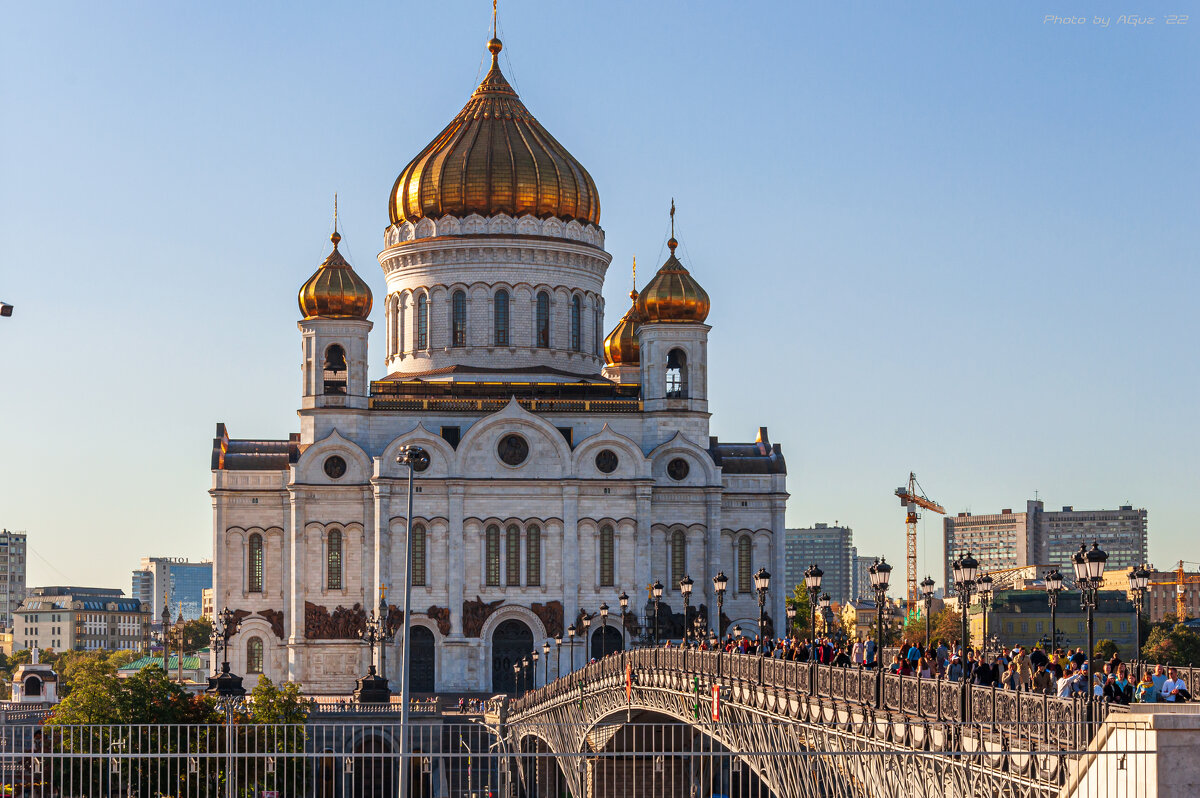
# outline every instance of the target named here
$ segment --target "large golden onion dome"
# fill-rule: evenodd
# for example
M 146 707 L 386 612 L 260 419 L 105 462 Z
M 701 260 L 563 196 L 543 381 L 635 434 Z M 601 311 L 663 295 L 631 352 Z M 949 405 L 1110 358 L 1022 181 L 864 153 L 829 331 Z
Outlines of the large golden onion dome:
M 490 70 L 463 109 L 435 139 L 402 170 L 394 185 L 389 208 L 392 224 L 429 217 L 508 214 L 513 217 L 528 214 L 543 218 L 555 217 L 598 225 L 600 216 L 599 194 L 589 173 L 532 116 L 499 69 L 497 57 L 503 44 L 495 37 L 487 43 L 493 59 Z
M 298 295 L 299 307 L 305 319 L 322 318 L 367 320 L 372 307 L 373 297 L 368 285 L 353 269 L 337 249 L 342 236 L 335 231 L 330 238 L 334 249 L 301 288 Z
M 669 240 L 670 256 L 646 286 L 642 289 L 636 304 L 643 323 L 697 323 L 704 322 L 710 310 L 710 299 L 705 291 L 675 256 L 677 242 L 673 236 Z
M 610 365 L 639 365 L 640 347 L 636 334 L 641 322 L 641 317 L 637 309 L 638 292 L 632 290 L 629 295 L 631 300 L 631 307 L 605 339 L 603 344 L 606 363 Z

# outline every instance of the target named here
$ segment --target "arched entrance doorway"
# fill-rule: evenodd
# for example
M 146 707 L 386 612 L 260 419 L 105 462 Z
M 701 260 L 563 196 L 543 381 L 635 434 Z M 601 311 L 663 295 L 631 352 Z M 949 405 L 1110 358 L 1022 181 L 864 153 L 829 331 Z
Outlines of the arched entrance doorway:
M 435 691 L 435 643 L 432 631 L 422 626 L 412 626 L 410 630 L 411 645 L 410 674 L 410 691 L 414 693 L 431 693 Z
M 623 650 L 624 646 L 624 640 L 618 629 L 612 625 L 599 627 L 591 636 L 590 658 L 600 659 L 602 656 Z
M 499 624 L 492 635 L 492 693 L 515 693 L 515 679 L 512 666 L 533 649 L 533 633 L 526 624 L 519 620 L 509 619 Z
M 31 675 L 25 679 L 24 686 L 24 693 L 26 697 L 42 696 L 42 681 L 36 676 Z
M 347 758 L 350 781 L 349 795 L 355 798 L 383 798 L 396 795 L 395 784 L 396 772 L 398 761 L 389 742 L 379 737 L 369 737 L 358 744 L 354 749 L 354 753 L 362 756 Z

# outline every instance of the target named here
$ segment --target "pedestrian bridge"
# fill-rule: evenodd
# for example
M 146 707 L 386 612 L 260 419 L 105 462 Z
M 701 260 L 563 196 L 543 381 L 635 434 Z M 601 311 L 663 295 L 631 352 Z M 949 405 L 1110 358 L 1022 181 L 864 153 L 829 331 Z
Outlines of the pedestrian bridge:
M 1124 758 L 1107 770 L 1102 784 L 1084 779 L 1104 743 L 1130 716 L 1104 704 L 1086 701 L 974 686 L 964 688 L 960 683 L 737 654 L 669 649 L 644 649 L 617 653 L 508 702 L 500 728 L 520 767 L 539 767 L 547 772 L 522 774 L 523 780 L 539 784 L 538 795 L 559 795 L 566 788 L 575 798 L 629 794 L 630 785 L 647 785 L 672 773 L 672 787 L 644 794 L 823 796 L 910 797 L 1108 795 L 1138 795 L 1154 756 L 1145 736 L 1122 735 Z

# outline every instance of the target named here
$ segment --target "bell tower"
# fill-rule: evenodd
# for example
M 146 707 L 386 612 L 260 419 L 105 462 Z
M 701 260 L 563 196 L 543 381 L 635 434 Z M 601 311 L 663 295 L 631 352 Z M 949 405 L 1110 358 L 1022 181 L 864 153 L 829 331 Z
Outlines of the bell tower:
M 336 229 L 336 203 L 335 199 L 335 229 L 330 238 L 333 245 L 332 252 L 300 289 L 298 301 L 303 317 L 298 323 L 302 338 L 302 409 L 323 408 L 343 408 L 366 409 L 369 403 L 368 358 L 368 335 L 373 326 L 368 318 L 373 302 L 371 291 L 337 249 L 341 238 Z

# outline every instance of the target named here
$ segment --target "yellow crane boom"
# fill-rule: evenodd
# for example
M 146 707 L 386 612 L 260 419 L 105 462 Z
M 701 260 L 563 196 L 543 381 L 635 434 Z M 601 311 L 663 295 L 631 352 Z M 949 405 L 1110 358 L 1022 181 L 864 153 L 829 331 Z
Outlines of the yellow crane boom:
M 1150 582 L 1149 585 L 1176 585 L 1176 623 L 1182 623 L 1186 618 L 1185 584 L 1200 584 L 1200 576 L 1184 577 L 1184 563 L 1180 559 L 1175 570 L 1175 580 L 1163 582 Z
M 913 472 L 910 472 L 907 486 L 902 486 L 896 489 L 895 494 L 906 509 L 906 566 L 907 597 L 910 602 L 919 600 L 921 596 L 917 581 L 917 522 L 920 517 L 917 507 L 940 514 L 945 514 L 945 509 L 941 505 L 925 496 Z

